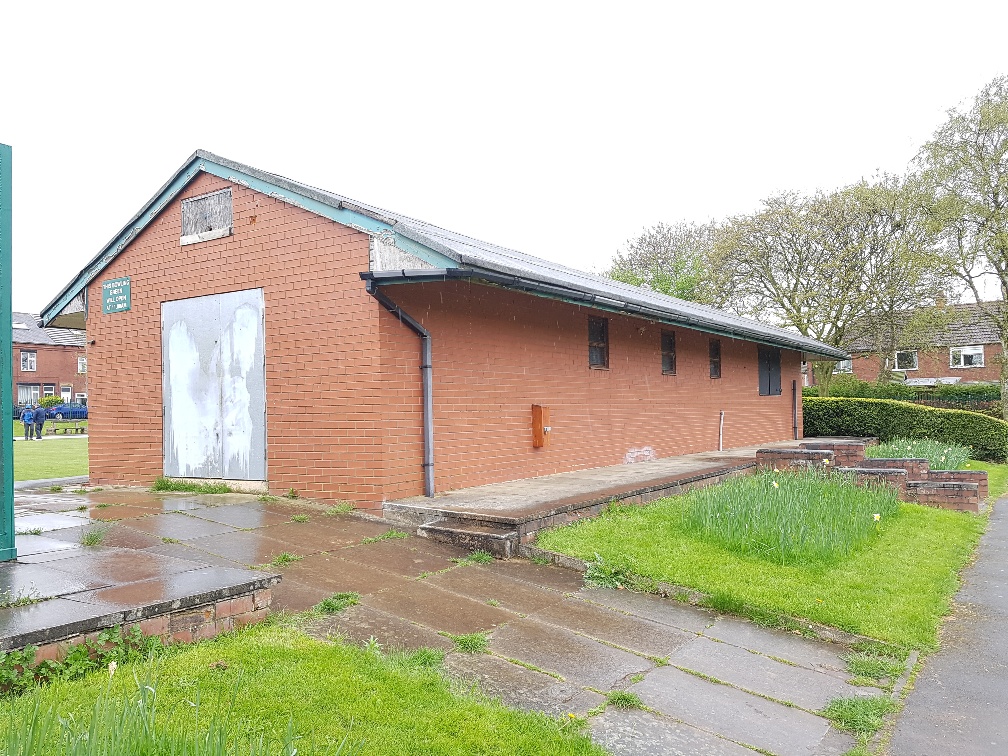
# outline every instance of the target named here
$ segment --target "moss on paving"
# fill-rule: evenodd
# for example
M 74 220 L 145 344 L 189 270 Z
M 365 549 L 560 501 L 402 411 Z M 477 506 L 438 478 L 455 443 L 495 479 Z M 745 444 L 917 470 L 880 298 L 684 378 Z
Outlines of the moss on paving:
M 298 751 L 305 756 L 330 752 L 349 731 L 351 742 L 363 741 L 362 754 L 509 754 L 522 753 L 602 756 L 605 752 L 571 726 L 541 714 L 520 712 L 469 692 L 459 692 L 431 662 L 431 654 L 419 653 L 387 656 L 348 645 L 318 641 L 289 626 L 270 624 L 245 629 L 175 651 L 155 662 L 159 717 L 193 718 L 190 702 L 199 699 L 203 721 L 232 704 L 231 722 L 236 737 L 259 730 L 281 736 L 290 721 L 299 736 Z M 102 670 L 76 682 L 56 683 L 39 691 L 42 707 L 54 706 L 62 717 L 72 716 L 78 723 L 89 721 L 95 700 L 109 683 L 109 673 Z M 111 682 L 113 693 L 123 694 L 135 689 L 134 671 L 143 680 L 143 664 L 120 666 Z M 30 695 L 0 703 L 0 718 L 13 706 L 17 714 L 31 710 L 35 696 Z M 62 753 L 57 732 L 45 753 Z

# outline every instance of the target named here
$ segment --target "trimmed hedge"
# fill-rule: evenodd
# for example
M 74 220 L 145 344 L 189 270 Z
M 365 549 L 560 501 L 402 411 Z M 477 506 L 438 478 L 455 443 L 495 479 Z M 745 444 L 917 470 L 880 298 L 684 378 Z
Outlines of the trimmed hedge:
M 962 410 L 935 408 L 894 400 L 829 397 L 827 398 L 803 398 L 804 433 L 806 437 L 819 436 L 874 436 L 884 443 L 896 437 L 925 438 L 972 447 L 972 458 L 1003 463 L 1008 459 L 1008 422 L 978 413 Z

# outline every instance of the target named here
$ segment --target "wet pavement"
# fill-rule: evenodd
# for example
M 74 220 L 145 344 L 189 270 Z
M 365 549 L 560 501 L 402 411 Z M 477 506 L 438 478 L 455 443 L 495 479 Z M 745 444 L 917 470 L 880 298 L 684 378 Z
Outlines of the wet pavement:
M 95 606 L 122 608 L 148 585 L 148 597 L 164 598 L 173 579 L 202 580 L 286 556 L 295 560 L 276 569 L 284 578 L 273 590 L 273 608 L 302 611 L 336 592 L 353 591 L 361 595 L 360 604 L 314 622 L 307 631 L 319 638 L 337 637 L 362 644 L 374 639 L 385 648 L 444 647 L 447 672 L 514 706 L 560 716 L 592 714 L 588 724 L 595 740 L 615 754 L 842 754 L 854 744 L 815 712 L 835 697 L 873 693 L 848 685 L 841 647 L 788 634 L 657 597 L 620 590 L 586 589 L 578 572 L 518 559 L 482 564 L 458 563 L 466 554 L 461 549 L 414 536 L 363 543 L 390 531 L 388 523 L 350 515 L 329 515 L 308 501 L 261 502 L 251 496 L 169 496 L 111 489 L 86 495 L 18 492 L 18 522 L 38 522 L 43 534 L 18 536 L 24 580 L 35 585 L 70 585 Z M 600 709 L 608 692 L 627 689 L 640 697 L 647 710 Z M 489 635 L 488 654 L 457 653 L 451 636 L 478 632 Z M 102 546 L 81 547 L 81 535 L 102 519 L 107 530 Z M 129 574 L 133 585 L 111 585 L 121 570 Z

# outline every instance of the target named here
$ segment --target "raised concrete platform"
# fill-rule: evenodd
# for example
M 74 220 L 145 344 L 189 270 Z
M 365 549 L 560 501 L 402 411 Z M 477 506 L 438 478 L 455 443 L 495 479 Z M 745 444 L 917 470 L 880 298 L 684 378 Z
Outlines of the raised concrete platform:
M 383 517 L 416 529 L 418 534 L 436 540 L 485 550 L 503 559 L 518 553 L 519 544 L 531 542 L 538 530 L 599 514 L 610 502 L 643 503 L 701 486 L 716 484 L 729 476 L 747 472 L 756 466 L 756 450 L 766 448 L 794 448 L 798 442 L 789 441 L 722 451 L 696 453 L 650 461 L 588 469 L 467 488 L 440 494 L 433 499 L 417 497 L 384 503 Z

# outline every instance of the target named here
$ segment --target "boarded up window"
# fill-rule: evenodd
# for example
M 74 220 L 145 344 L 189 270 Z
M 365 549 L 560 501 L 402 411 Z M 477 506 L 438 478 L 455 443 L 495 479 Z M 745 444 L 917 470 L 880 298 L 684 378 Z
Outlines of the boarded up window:
M 671 375 L 675 375 L 676 371 L 675 334 L 673 331 L 668 331 L 662 330 L 661 335 L 662 367 L 663 374 Z
M 759 384 L 759 393 L 763 396 L 774 396 L 781 395 L 781 372 L 780 349 L 760 346 L 758 350 Z
M 608 318 L 588 317 L 589 353 L 589 366 L 593 368 L 609 368 L 609 345 Z
M 232 193 L 230 188 L 198 197 L 182 200 L 181 205 L 182 227 L 181 245 L 185 245 L 223 237 L 231 234 L 233 224 Z
M 709 339 L 709 346 L 710 379 L 721 379 L 721 343 L 719 339 Z

